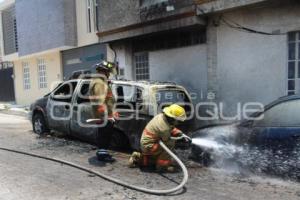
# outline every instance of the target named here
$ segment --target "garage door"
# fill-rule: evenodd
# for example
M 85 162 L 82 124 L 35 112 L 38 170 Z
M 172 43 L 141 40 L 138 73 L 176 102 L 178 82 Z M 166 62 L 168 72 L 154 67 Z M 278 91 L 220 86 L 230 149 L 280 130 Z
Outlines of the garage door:
M 15 101 L 14 85 L 13 74 L 13 68 L 12 64 L 5 63 L 1 63 L 3 64 L 0 64 L 0 102 L 4 102 Z

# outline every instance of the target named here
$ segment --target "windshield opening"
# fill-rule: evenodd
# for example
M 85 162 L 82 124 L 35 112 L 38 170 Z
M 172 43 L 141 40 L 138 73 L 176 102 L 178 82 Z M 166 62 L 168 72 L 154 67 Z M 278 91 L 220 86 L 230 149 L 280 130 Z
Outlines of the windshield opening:
M 191 111 L 191 103 L 187 95 L 184 91 L 180 90 L 158 90 L 156 94 L 156 99 L 159 109 L 161 109 L 162 111 L 163 108 L 175 103 L 184 107 L 187 113 L 190 113 Z

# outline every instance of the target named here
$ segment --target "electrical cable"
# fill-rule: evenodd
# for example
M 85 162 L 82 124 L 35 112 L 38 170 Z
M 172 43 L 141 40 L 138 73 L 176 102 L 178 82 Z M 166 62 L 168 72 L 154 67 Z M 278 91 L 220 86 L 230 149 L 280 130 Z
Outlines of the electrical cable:
M 272 33 L 260 31 L 249 28 L 241 25 L 237 23 L 230 20 L 228 20 L 223 17 L 220 18 L 220 19 L 223 23 L 231 28 L 239 30 L 245 32 L 258 34 L 272 36 L 286 35 L 288 33 Z
M 150 194 L 159 195 L 165 195 L 174 193 L 182 189 L 188 180 L 188 173 L 187 169 L 180 159 L 161 141 L 159 141 L 160 146 L 175 160 L 182 169 L 184 176 L 180 184 L 173 188 L 169 189 L 164 189 L 160 190 L 156 189 L 149 189 L 129 184 L 129 183 L 123 181 L 93 170 L 79 165 L 71 162 L 55 158 L 46 157 L 41 155 L 36 154 L 12 149 L 0 147 L 0 150 L 28 156 L 46 160 L 62 164 L 71 167 L 81 170 L 94 175 L 121 186 L 134 190 Z

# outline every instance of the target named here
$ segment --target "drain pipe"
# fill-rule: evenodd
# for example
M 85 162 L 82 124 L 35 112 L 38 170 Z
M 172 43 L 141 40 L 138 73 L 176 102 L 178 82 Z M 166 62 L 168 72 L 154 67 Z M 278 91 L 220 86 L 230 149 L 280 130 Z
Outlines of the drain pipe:
M 149 189 L 129 184 L 129 183 L 123 181 L 93 170 L 79 165 L 71 162 L 55 158 L 46 157 L 41 155 L 31 153 L 23 151 L 0 147 L 0 150 L 28 156 L 37 158 L 54 162 L 66 165 L 94 175 L 121 186 L 134 190 L 150 194 L 159 195 L 165 195 L 174 193 L 182 189 L 188 180 L 188 172 L 186 167 L 178 157 L 161 141 L 159 141 L 159 143 L 164 150 L 176 161 L 181 168 L 183 172 L 184 176 L 180 184 L 174 188 L 161 190 L 155 189 Z

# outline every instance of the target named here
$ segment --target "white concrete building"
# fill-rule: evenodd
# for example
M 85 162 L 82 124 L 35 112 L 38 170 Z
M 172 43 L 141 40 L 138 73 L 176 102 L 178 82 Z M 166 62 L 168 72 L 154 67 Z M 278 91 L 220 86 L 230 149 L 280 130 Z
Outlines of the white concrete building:
M 98 15 L 99 9 L 99 0 L 75 0 L 76 4 L 76 22 L 77 40 L 77 44 L 76 48 L 72 48 L 65 50 L 61 52 L 62 60 L 62 76 L 63 80 L 67 80 L 71 76 L 74 71 L 83 70 L 88 70 L 95 64 L 99 62 L 104 59 L 106 60 L 109 55 L 108 47 L 104 44 L 100 44 L 97 35 L 99 23 Z
M 199 100 L 203 95 L 207 93 L 207 73 L 206 34 L 205 29 L 206 23 L 204 19 L 197 17 L 192 0 L 182 1 L 171 1 L 175 3 L 169 7 L 170 11 L 165 10 L 168 8 L 167 1 L 117 1 L 113 4 L 109 1 L 103 0 L 100 5 L 100 29 L 98 35 L 101 42 L 107 42 L 116 51 L 117 59 L 126 79 L 141 80 L 151 80 L 176 82 L 186 87 L 190 93 L 194 93 L 196 97 L 195 102 Z
M 215 41 L 211 45 L 216 51 L 210 52 L 213 59 L 211 67 L 216 69 L 216 85 L 210 87 L 215 87 L 217 95 L 217 101 L 225 103 L 225 112 L 233 116 L 236 112 L 238 103 L 255 102 L 259 102 L 266 104 L 282 96 L 296 94 L 300 93 L 300 84 L 299 80 L 300 76 L 300 56 L 299 52 L 300 45 L 299 41 L 300 37 L 299 33 L 300 29 L 300 6 L 299 2 L 291 0 L 283 1 L 274 0 L 272 1 L 260 1 L 260 3 L 234 9 L 228 9 L 224 8 L 223 12 L 210 13 L 211 21 L 214 25 L 208 25 L 208 28 L 211 33 L 216 35 Z M 211 4 L 211 9 L 218 5 Z M 244 27 L 244 29 L 238 28 L 238 26 Z
M 100 4 L 103 22 L 98 33 L 100 41 L 109 43 L 116 49 L 120 65 L 124 67 L 125 77 L 129 79 L 145 79 L 169 81 L 174 81 L 185 86 L 190 92 L 198 94 L 195 102 L 207 100 L 224 104 L 223 113 L 228 116 L 235 116 L 238 111 L 239 104 L 243 105 L 248 102 L 258 102 L 266 104 L 282 96 L 295 94 L 300 92 L 300 31 L 300 5 L 298 1 L 292 0 L 281 1 L 277 0 L 246 0 L 178 1 L 150 1 L 140 1 L 120 2 L 119 6 L 110 7 L 109 1 L 104 1 Z M 120 17 L 126 7 L 127 11 L 120 21 Z M 109 13 L 113 13 L 107 17 Z

